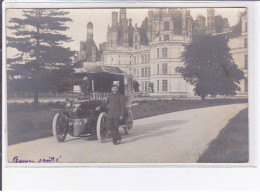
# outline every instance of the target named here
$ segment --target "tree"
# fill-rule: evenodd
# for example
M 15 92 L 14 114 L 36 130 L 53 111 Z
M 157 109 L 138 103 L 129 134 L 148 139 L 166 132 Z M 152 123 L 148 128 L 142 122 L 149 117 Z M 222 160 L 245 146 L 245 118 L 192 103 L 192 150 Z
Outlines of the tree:
M 228 40 L 222 36 L 216 36 L 202 35 L 194 39 L 185 49 L 181 56 L 182 62 L 184 63 L 183 67 L 177 67 L 176 72 L 181 74 L 186 81 L 190 84 L 194 86 L 194 90 L 195 94 L 199 96 L 204 100 L 206 96 L 210 95 L 214 97 L 217 95 L 235 95 L 237 90 L 240 90 L 238 85 L 244 77 L 243 71 L 239 70 L 233 59 L 228 46 Z
M 34 103 L 38 105 L 38 98 L 39 92 L 48 91 L 56 91 L 62 88 L 64 89 L 64 82 L 68 82 L 68 76 L 73 70 L 71 63 L 71 57 L 75 54 L 70 49 L 65 47 L 64 43 L 70 42 L 72 39 L 63 33 L 69 28 L 66 25 L 67 22 L 71 22 L 72 20 L 65 16 L 69 13 L 58 9 L 29 9 L 23 10 L 23 14 L 21 18 L 11 18 L 10 23 L 11 25 L 7 27 L 13 32 L 13 36 L 7 38 L 7 46 L 16 49 L 17 53 L 14 57 L 7 60 L 8 68 L 8 75 L 9 81 L 12 80 L 13 85 L 17 85 L 26 90 L 34 93 Z
M 133 81 L 133 88 L 135 92 L 139 92 L 139 87 L 140 85 L 138 81 L 134 80 Z
M 215 22 L 216 28 L 216 32 L 219 33 L 223 32 L 224 24 L 225 26 L 225 20 L 221 17 L 223 16 L 217 15 L 219 16 L 215 16 Z

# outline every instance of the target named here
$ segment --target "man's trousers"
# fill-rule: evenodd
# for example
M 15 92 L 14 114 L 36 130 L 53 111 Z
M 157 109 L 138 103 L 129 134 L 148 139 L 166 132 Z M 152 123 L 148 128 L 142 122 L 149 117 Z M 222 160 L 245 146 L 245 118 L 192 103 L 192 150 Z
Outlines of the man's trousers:
M 121 140 L 121 136 L 119 132 L 119 127 L 120 119 L 118 118 L 108 118 L 107 121 L 107 126 L 112 135 L 114 141 L 115 140 Z

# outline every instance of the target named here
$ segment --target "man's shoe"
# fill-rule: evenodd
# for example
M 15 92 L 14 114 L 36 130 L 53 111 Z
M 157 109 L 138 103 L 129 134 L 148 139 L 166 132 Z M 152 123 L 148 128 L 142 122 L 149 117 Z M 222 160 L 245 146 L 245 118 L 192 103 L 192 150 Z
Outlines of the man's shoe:
M 114 140 L 113 138 L 113 144 L 116 145 L 120 144 L 121 140 L 121 139 Z

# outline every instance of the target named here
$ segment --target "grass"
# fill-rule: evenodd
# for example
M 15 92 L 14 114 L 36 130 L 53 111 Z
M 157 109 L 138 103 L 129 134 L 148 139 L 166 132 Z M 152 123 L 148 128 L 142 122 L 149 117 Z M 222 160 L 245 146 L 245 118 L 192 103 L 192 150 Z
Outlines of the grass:
M 242 103 L 247 103 L 247 99 L 209 99 L 204 101 L 198 100 L 166 100 L 146 101 L 139 101 L 137 106 L 132 107 L 133 115 L 134 115 L 134 119 L 144 118 L 146 117 L 158 115 L 166 113 L 181 111 L 186 110 L 199 108 L 229 104 Z
M 200 157 L 198 161 L 200 163 L 244 163 L 248 162 L 249 158 L 249 147 L 248 140 L 249 142 L 248 133 L 248 109 L 246 108 L 238 113 L 235 117 L 231 119 L 227 125 L 221 130 L 217 138 L 211 142 L 208 148 Z
M 8 104 L 8 145 L 16 144 L 22 142 L 29 141 L 41 138 L 48 137 L 53 135 L 52 130 L 52 121 L 54 116 L 56 112 L 50 109 L 56 109 L 65 107 L 63 103 L 56 103 L 40 104 L 36 107 L 31 104 L 27 103 L 28 104 Z M 208 100 L 204 101 L 194 100 L 167 100 L 145 101 L 139 101 L 137 106 L 132 107 L 134 119 L 138 119 L 151 116 L 172 112 L 205 107 L 236 103 L 246 103 L 247 101 L 245 98 L 244 100 L 238 99 L 218 99 L 214 100 Z

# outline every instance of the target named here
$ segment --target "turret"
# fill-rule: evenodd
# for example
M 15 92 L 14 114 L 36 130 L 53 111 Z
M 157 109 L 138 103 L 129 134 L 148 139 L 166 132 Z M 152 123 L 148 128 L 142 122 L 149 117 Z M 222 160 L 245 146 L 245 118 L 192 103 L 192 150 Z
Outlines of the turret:
M 89 22 L 87 25 L 87 39 L 93 39 L 93 26 L 92 22 Z

